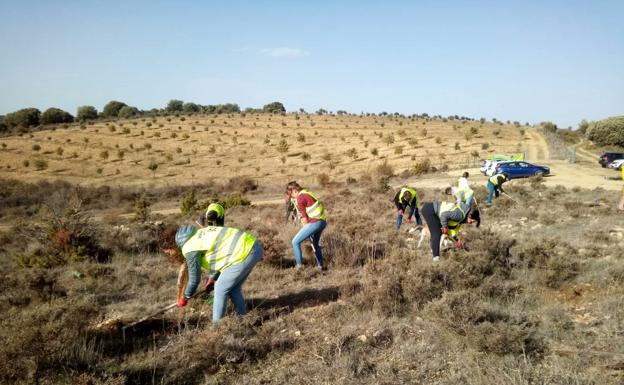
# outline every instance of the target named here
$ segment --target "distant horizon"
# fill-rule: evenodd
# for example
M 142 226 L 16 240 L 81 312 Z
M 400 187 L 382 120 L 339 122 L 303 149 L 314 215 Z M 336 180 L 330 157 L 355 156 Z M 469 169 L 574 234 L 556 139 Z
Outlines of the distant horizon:
M 385 111 L 405 114 L 455 115 L 536 124 L 548 120 L 563 128 L 576 128 L 581 120 L 593 121 L 624 114 L 624 25 L 618 17 L 624 13 L 624 2 L 614 0 L 582 1 L 464 2 L 457 0 L 446 2 L 388 0 L 383 3 L 367 1 L 318 2 L 308 3 L 277 1 L 266 4 L 237 0 L 226 3 L 190 1 L 183 3 L 138 0 L 130 3 L 113 0 L 105 3 L 67 0 L 51 3 L 28 0 L 1 3 L 0 44 L 4 57 L 0 67 L 0 115 L 24 108 L 60 108 L 74 115 L 78 106 L 91 105 L 101 110 L 108 101 L 118 100 L 141 109 L 162 108 L 171 98 L 202 104 L 236 103 L 243 108 L 250 106 L 256 108 L 272 101 L 281 101 L 288 111 L 344 110 L 352 113 Z

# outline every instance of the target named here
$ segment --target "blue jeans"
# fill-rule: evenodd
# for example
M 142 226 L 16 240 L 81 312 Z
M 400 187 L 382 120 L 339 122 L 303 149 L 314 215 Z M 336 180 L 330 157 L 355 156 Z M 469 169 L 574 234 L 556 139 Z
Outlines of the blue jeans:
M 494 194 L 497 198 L 499 196 L 499 192 L 497 188 L 492 182 L 488 181 L 487 188 L 488 192 L 487 203 L 490 204 L 492 203 L 493 196 Z
M 239 262 L 229 266 L 222 270 L 214 288 L 213 315 L 213 322 L 217 322 L 223 318 L 225 314 L 227 306 L 227 297 L 231 299 L 235 310 L 238 315 L 242 316 L 246 314 L 247 310 L 241 288 L 254 267 L 262 258 L 263 254 L 263 249 L 261 243 L 256 240 L 251 250 L 245 259 Z
M 419 213 L 418 207 L 414 206 L 413 208 L 412 206 L 412 214 L 407 219 L 409 221 L 412 215 L 415 217 L 417 225 L 422 225 L 422 220 Z M 399 214 L 398 213 L 396 220 L 396 229 L 398 230 L 400 227 L 402 223 L 403 219 L 403 215 Z M 402 205 L 402 210 L 405 211 L 408 206 L 409 205 Z
M 320 245 L 319 243 L 321 234 L 327 225 L 326 221 L 317 221 L 319 222 L 309 223 L 302 227 L 292 240 L 292 244 L 294 252 L 296 265 L 300 265 L 303 263 L 302 259 L 301 244 L 304 240 L 311 238 L 315 253 L 317 265 L 321 267 L 323 266 L 323 259 Z

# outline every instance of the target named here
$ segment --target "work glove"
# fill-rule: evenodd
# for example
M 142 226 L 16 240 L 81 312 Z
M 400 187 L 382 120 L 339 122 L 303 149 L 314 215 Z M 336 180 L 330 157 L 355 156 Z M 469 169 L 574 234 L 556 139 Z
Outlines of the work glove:
M 188 300 L 183 296 L 178 300 L 177 305 L 177 307 L 181 308 L 185 306 L 188 302 Z
M 442 229 L 441 227 L 442 234 L 448 235 L 448 227 L 443 227 Z
M 460 239 L 459 239 L 455 241 L 455 248 L 459 250 L 465 249 L 464 248 L 464 244 L 462 240 Z
M 207 293 L 210 293 L 212 290 L 213 292 L 214 286 L 216 281 L 211 277 L 210 276 L 207 280 L 204 288 Z

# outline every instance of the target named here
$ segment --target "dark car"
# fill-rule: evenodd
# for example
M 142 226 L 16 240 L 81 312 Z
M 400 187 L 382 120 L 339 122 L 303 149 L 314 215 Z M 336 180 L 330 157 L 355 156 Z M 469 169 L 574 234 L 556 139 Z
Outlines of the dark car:
M 495 166 L 495 174 L 506 174 L 509 179 L 536 176 L 545 176 L 550 174 L 550 168 L 543 166 L 535 165 L 522 161 L 512 161 L 508 162 L 502 162 Z
M 609 164 L 615 160 L 620 159 L 624 159 L 624 153 L 606 152 L 600 156 L 598 163 L 604 168 L 606 168 Z

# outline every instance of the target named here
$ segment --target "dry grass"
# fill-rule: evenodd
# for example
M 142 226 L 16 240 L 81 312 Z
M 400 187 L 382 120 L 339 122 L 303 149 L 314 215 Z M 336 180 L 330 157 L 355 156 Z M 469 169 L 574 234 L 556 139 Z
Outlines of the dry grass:
M 282 206 L 238 207 L 228 210 L 227 223 L 256 233 L 265 246 L 265 260 L 256 267 L 244 289 L 252 313 L 241 321 L 231 316 L 218 326 L 210 325 L 211 306 L 202 298 L 193 300 L 187 309 L 174 311 L 121 333 L 118 327 L 174 300 L 176 269 L 148 246 L 157 235 L 141 225 L 125 221 L 126 230 L 103 226 L 97 239 L 114 252 L 111 262 L 78 261 L 51 268 L 20 268 L 11 262 L 16 248 L 29 242 L 7 239 L 0 269 L 0 339 L 0 382 L 11 383 L 136 384 L 140 383 L 187 384 L 335 383 L 512 384 L 618 384 L 623 379 L 624 338 L 621 332 L 624 321 L 624 244 L 617 230 L 619 224 L 611 209 L 577 203 L 599 199 L 614 205 L 614 198 L 605 192 L 515 184 L 506 189 L 523 203 L 515 206 L 502 198 L 484 212 L 483 229 L 466 231 L 467 251 L 448 253 L 439 264 L 432 263 L 428 249 L 416 250 L 407 233 L 393 230 L 394 209 L 390 199 L 394 192 L 378 193 L 374 181 L 336 182 L 319 192 L 327 207 L 330 222 L 321 242 L 330 270 L 322 274 L 312 268 L 294 271 L 290 241 L 298 227 L 285 224 Z M 36 187 L 21 186 L 30 198 L 11 209 L 27 212 L 37 201 Z M 118 197 L 102 194 L 97 205 L 112 210 Z M 251 186 L 247 181 L 233 180 L 230 187 L 243 190 Z M 439 191 L 422 189 L 423 201 L 439 196 Z M 477 189 L 478 200 L 486 192 Z M 543 212 L 550 213 L 545 226 Z M 567 215 L 576 208 L 578 216 Z
M 298 115 L 277 116 L 265 114 L 234 114 L 230 115 L 200 115 L 188 117 L 158 117 L 154 123 L 150 118 L 97 123 L 81 127 L 74 125 L 67 129 L 44 130 L 27 135 L 5 137 L 2 141 L 7 147 L 0 150 L 0 177 L 18 177 L 22 180 L 61 179 L 84 184 L 126 184 L 168 183 L 175 184 L 206 183 L 209 178 L 223 182 L 235 176 L 251 177 L 262 183 L 275 182 L 276 176 L 284 181 L 296 179 L 304 175 L 327 173 L 332 180 L 343 180 L 347 177 L 373 171 L 379 159 L 387 161 L 397 173 L 411 169 L 414 163 L 427 158 L 438 170 L 446 163 L 440 156 L 452 157 L 457 164 L 470 164 L 472 152 L 481 150 L 479 140 L 458 138 L 453 126 L 462 123 L 457 121 L 379 117 Z M 517 151 L 517 144 L 523 141 L 517 129 L 511 125 L 502 127 L 491 123 L 466 122 L 479 127 L 479 137 L 486 137 L 491 144 L 487 152 L 507 153 Z M 422 138 L 423 128 L 436 135 Z M 324 160 L 323 154 L 332 154 L 332 159 Z M 458 143 L 454 148 L 449 143 Z M 30 166 L 23 166 L 29 160 Z M 119 128 L 123 123 L 125 130 Z

